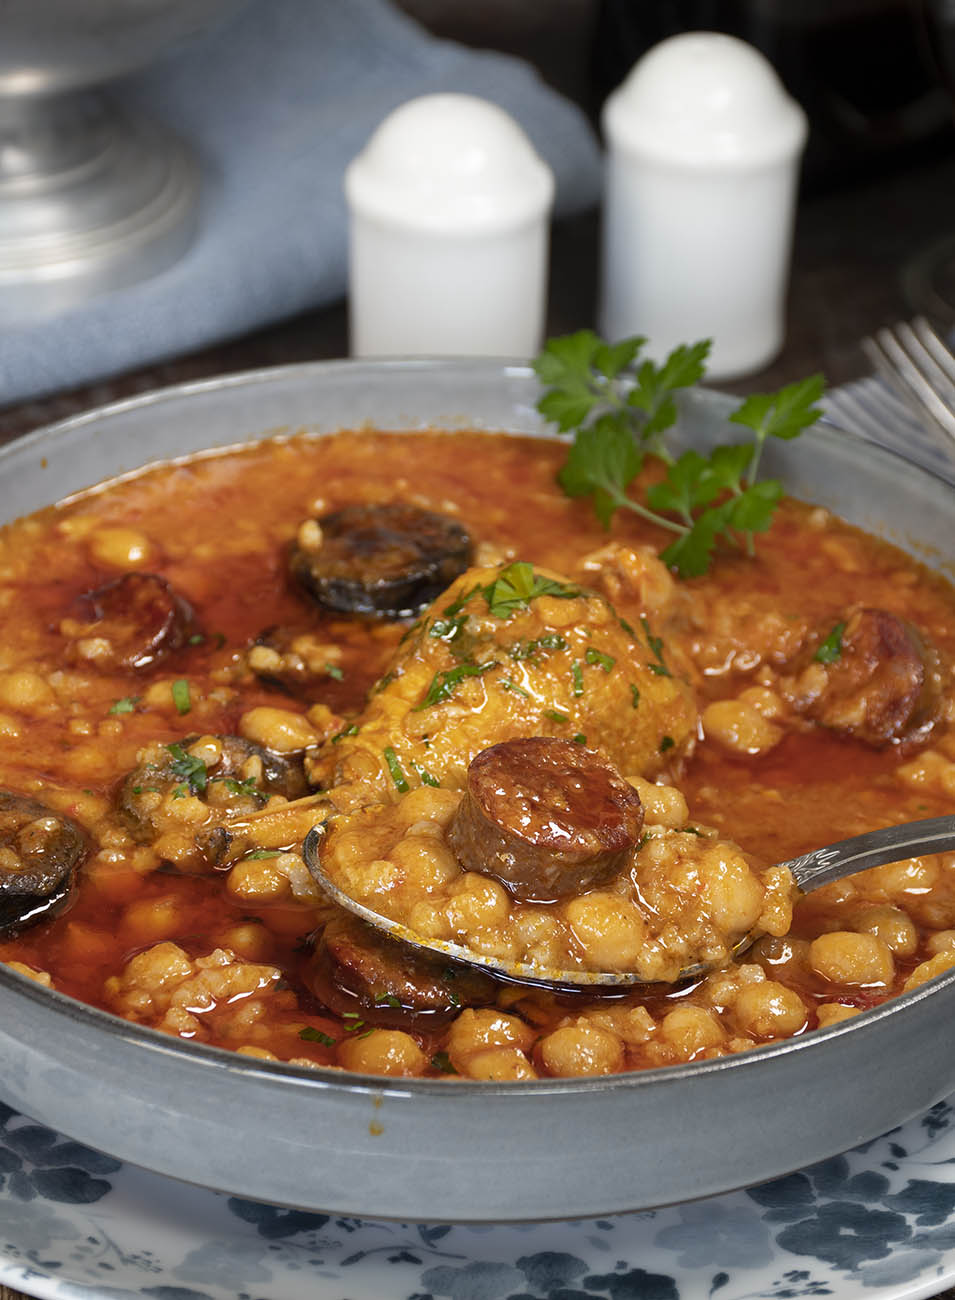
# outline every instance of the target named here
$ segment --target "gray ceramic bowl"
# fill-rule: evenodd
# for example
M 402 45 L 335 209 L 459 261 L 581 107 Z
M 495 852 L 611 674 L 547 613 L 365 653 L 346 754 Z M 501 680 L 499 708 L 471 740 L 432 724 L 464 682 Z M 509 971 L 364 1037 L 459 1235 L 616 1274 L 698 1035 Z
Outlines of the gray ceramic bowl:
M 864 1142 L 928 1107 L 955 1088 L 955 971 L 842 1025 L 733 1057 L 638 1074 L 508 1085 L 375 1078 L 281 1067 L 182 1042 L 98 1012 L 0 968 L 0 1096 L 25 1113 L 85 1143 L 167 1175 L 235 1194 L 303 1208 L 400 1219 L 494 1221 L 572 1217 L 639 1209 L 702 1196 L 765 1180 Z M 489 362 L 315 363 L 168 389 L 53 426 L 0 451 L 4 519 L 27 512 L 101 479 L 153 461 L 300 427 L 320 433 L 370 423 L 386 428 L 473 427 L 539 433 L 536 381 L 526 368 Z M 766 471 L 783 476 L 791 492 L 821 502 L 953 575 L 952 534 L 935 535 L 952 511 L 954 487 L 900 459 L 831 430 L 819 429 L 797 441 L 768 448 Z M 721 437 L 731 400 L 703 392 L 689 395 L 681 417 L 686 439 L 701 445 Z

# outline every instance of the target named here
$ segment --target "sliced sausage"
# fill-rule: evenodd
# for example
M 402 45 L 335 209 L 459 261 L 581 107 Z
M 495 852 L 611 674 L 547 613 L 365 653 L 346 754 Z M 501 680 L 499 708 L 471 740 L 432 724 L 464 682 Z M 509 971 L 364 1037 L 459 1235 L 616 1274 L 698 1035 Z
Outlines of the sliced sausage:
M 0 936 L 10 936 L 37 922 L 51 918 L 64 909 L 69 900 L 77 867 L 87 853 L 87 836 L 75 822 L 35 800 L 6 791 L 0 791 Z
M 395 504 L 351 505 L 302 525 L 290 555 L 290 569 L 294 578 L 321 605 L 332 610 L 388 618 L 408 618 L 420 612 L 470 564 L 471 540 L 465 529 L 454 519 L 407 504 Z
M 942 693 L 938 657 L 912 625 L 883 609 L 859 608 L 827 624 L 814 638 L 809 660 L 791 687 L 794 707 L 815 722 L 877 748 L 893 743 L 909 747 L 926 740 L 939 717 Z
M 439 1028 L 454 1018 L 463 1007 L 486 1005 L 494 1000 L 495 982 L 481 973 L 445 959 L 431 959 L 409 950 L 408 946 L 379 932 L 360 919 L 342 912 L 331 919 L 318 939 L 305 978 L 313 993 L 328 1009 L 345 1018 L 346 1031 L 358 1021 L 381 1027 Z
M 493 875 L 520 901 L 548 902 L 577 894 L 607 882 L 622 868 L 627 852 L 636 845 L 643 824 L 643 809 L 637 792 L 594 751 L 558 738 L 535 737 L 502 742 L 479 753 L 469 765 L 465 795 L 448 830 L 448 840 L 460 863 L 468 870 Z
M 144 670 L 184 646 L 196 631 L 193 610 L 187 601 L 175 591 L 165 579 L 153 573 L 132 572 L 80 596 L 83 624 L 73 632 L 72 656 L 110 671 L 125 669 Z
M 137 842 L 149 843 L 162 832 L 159 823 L 164 797 L 189 794 L 217 807 L 239 812 L 252 811 L 264 805 L 271 795 L 280 794 L 292 801 L 308 792 L 301 758 L 277 754 L 237 736 L 228 735 L 209 738 L 216 745 L 209 764 L 189 751 L 201 737 L 193 735 L 176 742 L 151 746 L 119 785 L 116 795 L 116 809 L 123 824 Z

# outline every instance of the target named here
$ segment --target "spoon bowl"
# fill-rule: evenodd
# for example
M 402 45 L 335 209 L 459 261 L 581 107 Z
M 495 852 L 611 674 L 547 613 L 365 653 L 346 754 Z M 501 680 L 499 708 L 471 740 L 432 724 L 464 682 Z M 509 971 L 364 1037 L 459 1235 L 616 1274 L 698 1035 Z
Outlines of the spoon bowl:
M 321 867 L 320 846 L 324 828 L 317 825 L 305 838 L 302 855 L 313 878 L 332 900 L 376 928 L 414 948 L 489 972 L 499 978 L 561 990 L 594 987 L 627 987 L 650 983 L 633 972 L 615 971 L 553 970 L 531 962 L 508 961 L 480 954 L 452 941 L 425 938 L 405 925 L 354 900 L 331 881 Z M 955 849 L 955 814 L 884 827 L 844 839 L 779 864 L 790 871 L 796 888 L 803 896 L 822 886 L 870 868 L 890 864 L 925 852 L 937 853 Z M 682 969 L 673 983 L 699 978 L 715 968 L 705 962 Z M 734 957 L 745 951 L 760 936 L 753 931 L 741 939 L 732 950 Z

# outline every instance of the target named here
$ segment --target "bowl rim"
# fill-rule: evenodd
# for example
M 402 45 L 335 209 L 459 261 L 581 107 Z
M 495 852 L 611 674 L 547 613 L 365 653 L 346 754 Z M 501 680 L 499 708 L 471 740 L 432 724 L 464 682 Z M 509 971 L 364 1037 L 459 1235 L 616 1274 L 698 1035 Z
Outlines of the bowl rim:
M 738 1069 L 753 1061 L 768 1061 L 798 1052 L 820 1040 L 873 1032 L 885 1021 L 955 985 L 955 968 L 932 978 L 924 984 L 839 1023 L 725 1057 L 596 1077 L 543 1079 L 497 1083 L 456 1078 L 399 1078 L 342 1071 L 331 1067 L 306 1067 L 252 1058 L 230 1050 L 176 1038 L 44 986 L 0 963 L 0 992 L 30 999 L 49 1011 L 150 1053 L 166 1054 L 204 1070 L 225 1068 L 244 1077 L 263 1077 L 320 1092 L 372 1093 L 391 1097 L 445 1095 L 449 1082 L 465 1096 L 506 1096 L 575 1095 L 656 1087 L 662 1079 L 683 1080 Z M 261 367 L 167 385 L 83 411 L 17 437 L 0 448 L 0 472 L 7 458 L 115 416 L 216 392 L 367 371 L 414 377 L 458 371 L 474 376 L 486 373 L 529 382 L 537 378 L 529 361 L 504 357 L 404 357 L 320 360 Z M 955 479 L 846 430 L 826 415 L 811 431 L 825 441 L 851 439 L 876 458 L 904 464 L 908 470 L 954 488 Z M 721 404 L 743 400 L 719 390 L 699 385 L 687 393 L 688 401 Z M 213 453 L 283 435 L 272 430 L 208 449 Z M 119 476 L 125 478 L 179 457 L 159 457 Z M 523 432 L 516 436 L 560 437 L 545 427 L 538 434 Z M 310 436 L 335 436 L 331 430 Z

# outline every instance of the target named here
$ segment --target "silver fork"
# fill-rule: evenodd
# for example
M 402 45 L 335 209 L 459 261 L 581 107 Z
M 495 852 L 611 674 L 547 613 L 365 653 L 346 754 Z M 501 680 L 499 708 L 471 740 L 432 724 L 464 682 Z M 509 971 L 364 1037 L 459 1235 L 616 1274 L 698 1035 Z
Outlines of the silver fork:
M 863 339 L 861 346 L 866 355 L 886 383 L 918 418 L 951 442 L 955 442 L 955 356 L 923 316 L 881 329 L 872 337 Z

